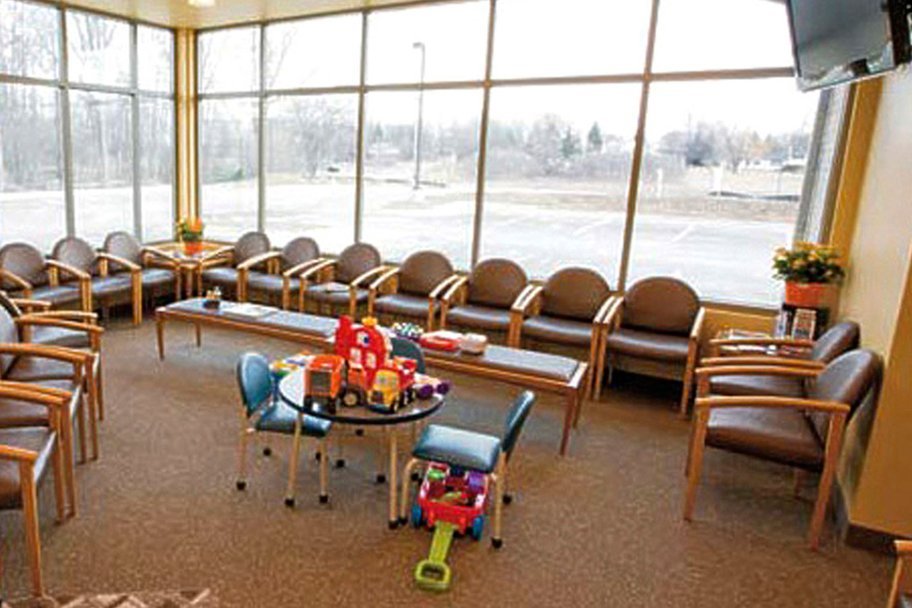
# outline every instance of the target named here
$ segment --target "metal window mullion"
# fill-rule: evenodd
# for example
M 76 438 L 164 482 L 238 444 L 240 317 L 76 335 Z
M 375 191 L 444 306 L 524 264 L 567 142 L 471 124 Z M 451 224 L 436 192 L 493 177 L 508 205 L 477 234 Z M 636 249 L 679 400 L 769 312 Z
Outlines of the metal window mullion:
M 130 54 L 131 84 L 133 91 L 131 95 L 131 120 L 132 142 L 133 198 L 133 228 L 135 236 L 142 241 L 143 237 L 142 224 L 141 156 L 140 127 L 140 105 L 138 92 L 138 28 L 135 23 L 130 25 Z
M 68 37 L 66 19 L 66 9 L 60 8 L 59 12 L 60 20 L 60 55 L 61 59 L 60 68 L 60 107 L 61 129 L 63 149 L 63 173 L 66 232 L 68 236 L 74 236 L 76 232 L 74 186 L 72 148 L 72 140 L 69 91 L 68 84 Z
M 486 170 L 486 159 L 489 123 L 490 97 L 491 89 L 490 84 L 492 72 L 493 51 L 496 9 L 496 0 L 489 0 L 489 20 L 488 27 L 484 84 L 482 96 L 482 104 L 478 138 L 478 160 L 476 172 L 476 187 L 470 260 L 470 269 L 478 263 L 481 253 Z
M 266 177 L 265 156 L 266 152 L 265 135 L 265 122 L 266 100 L 265 96 L 266 80 L 265 43 L 266 30 L 262 23 L 259 27 L 259 79 L 258 102 L 258 123 L 257 145 L 258 149 L 257 168 L 257 230 L 265 233 L 266 217 L 265 201 L 266 197 Z
M 355 169 L 354 218 L 354 242 L 360 242 L 362 237 L 363 211 L 364 144 L 365 110 L 365 94 L 367 51 L 368 21 L 369 11 L 362 11 L 362 20 L 361 43 L 358 96 L 358 104 Z
M 628 186 L 627 208 L 626 212 L 617 288 L 621 293 L 625 290 L 628 276 L 633 234 L 639 190 L 639 185 L 644 148 L 646 120 L 647 116 L 658 15 L 660 0 L 652 0 L 652 4 L 644 65 L 643 78 L 637 128 L 635 139 Z

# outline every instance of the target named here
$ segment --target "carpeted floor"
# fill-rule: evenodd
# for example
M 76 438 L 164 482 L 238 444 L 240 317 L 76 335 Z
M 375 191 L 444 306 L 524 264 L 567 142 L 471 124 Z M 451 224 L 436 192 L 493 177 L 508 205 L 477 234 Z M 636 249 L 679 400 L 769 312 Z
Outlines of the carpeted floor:
M 348 441 L 348 468 L 331 472 L 331 503 L 323 506 L 317 502 L 317 470 L 309 456 L 300 474 L 298 507 L 293 511 L 282 506 L 288 443 L 276 440 L 273 458 L 255 457 L 247 492 L 234 490 L 238 411 L 233 365 L 245 349 L 283 355 L 294 350 L 291 345 L 227 333 L 204 332 L 202 350 L 194 348 L 191 328 L 174 325 L 167 330 L 168 358 L 161 364 L 155 356 L 153 323 L 137 328 L 115 321 L 105 336 L 107 417 L 102 426 L 101 460 L 78 468 L 80 515 L 61 526 L 54 525 L 50 484 L 41 493 L 46 584 L 53 595 L 152 589 L 211 589 L 222 606 L 288 607 L 319 606 L 802 606 L 878 607 L 884 605 L 893 563 L 888 558 L 845 547 L 828 537 L 819 553 L 803 546 L 813 492 L 802 502 L 791 498 L 791 472 L 730 454 L 709 452 L 693 525 L 680 518 L 687 425 L 675 415 L 676 386 L 623 377 L 598 404 L 587 403 L 568 458 L 557 457 L 562 406 L 546 396 L 537 403 L 516 454 L 512 478 L 518 499 L 504 511 L 504 548 L 495 552 L 487 541 L 456 540 L 450 558 L 455 583 L 446 598 L 429 595 L 413 587 L 412 567 L 428 553 L 432 534 L 407 528 L 389 532 L 386 525 L 386 487 L 374 484 L 376 446 L 371 438 Z M 455 392 L 438 420 L 497 432 L 514 388 L 455 376 Z M 2 513 L 3 594 L 12 598 L 28 593 L 19 513 Z

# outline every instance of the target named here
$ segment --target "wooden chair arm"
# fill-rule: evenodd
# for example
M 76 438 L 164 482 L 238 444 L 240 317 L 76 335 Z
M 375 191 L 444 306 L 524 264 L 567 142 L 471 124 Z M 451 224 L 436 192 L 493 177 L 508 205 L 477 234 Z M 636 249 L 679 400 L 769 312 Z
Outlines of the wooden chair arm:
M 295 265 L 282 272 L 282 276 L 288 278 L 292 278 L 309 268 L 311 266 L 325 261 L 328 259 L 323 257 L 303 262 Z
M 10 300 L 18 307 L 26 312 L 33 312 L 36 310 L 39 312 L 48 312 L 53 305 L 49 302 L 39 300 L 20 298 L 11 298 Z
M 132 273 L 141 273 L 142 267 L 130 261 L 115 255 L 103 251 L 96 254 L 98 258 L 116 264 L 125 268 Z
M 607 297 L 600 307 L 593 320 L 593 324 L 604 326 L 605 324 L 605 319 L 612 313 L 615 306 L 617 306 L 616 301 L 617 297 L 613 295 Z
M 755 337 L 717 338 L 709 340 L 709 344 L 714 347 L 733 346 L 786 346 L 798 348 L 812 348 L 814 345 L 814 341 L 806 339 L 778 338 L 772 337 L 759 336 Z
M 452 303 L 453 298 L 456 296 L 460 289 L 467 285 L 469 277 L 467 276 L 459 276 L 458 279 L 452 282 L 447 290 L 440 298 L 440 299 L 448 304 Z
M 521 312 L 518 307 L 523 303 L 529 291 L 534 288 L 534 285 L 530 283 L 523 287 L 523 288 L 511 304 L 510 309 L 510 313 Z
M 334 259 L 322 259 L 321 261 L 314 263 L 309 266 L 301 273 L 297 277 L 302 281 L 308 281 L 319 273 L 327 268 L 334 266 L 338 261 Z
M 100 335 L 104 333 L 104 328 L 98 325 L 59 318 L 48 317 L 29 315 L 24 315 L 15 320 L 16 324 L 22 326 L 46 326 L 67 329 L 84 332 L 90 334 Z
M 234 250 L 234 245 L 225 245 L 213 250 L 206 253 L 199 258 L 200 261 L 212 260 L 219 257 L 224 256 L 233 256 Z
M 388 266 L 380 265 L 363 273 L 350 282 L 350 287 L 355 288 L 360 288 L 364 282 L 378 274 L 384 272 L 390 268 Z
M 98 314 L 93 312 L 70 310 L 50 310 L 27 313 L 22 317 L 35 318 L 55 318 L 65 320 L 77 320 L 81 322 L 92 324 L 97 324 L 98 318 Z
M 86 352 L 63 347 L 41 345 L 30 343 L 5 343 L 0 345 L 0 353 L 21 356 L 51 359 L 73 364 L 75 367 L 83 364 L 86 358 Z
M 717 397 L 705 397 L 697 398 L 695 406 L 698 410 L 703 409 L 707 410 L 740 407 L 753 407 L 808 410 L 837 414 L 848 414 L 851 408 L 846 404 L 834 401 L 827 401 L 799 398 L 763 396 L 721 396 Z
M 511 309 L 515 312 L 522 313 L 524 316 L 528 311 L 529 307 L 539 298 L 543 290 L 543 286 L 537 285 L 528 285 L 523 295 L 522 292 Z
M 399 273 L 399 267 L 394 267 L 389 269 L 372 282 L 368 288 L 372 291 L 377 291 L 381 286 L 394 277 Z
M 432 300 L 436 300 L 440 298 L 444 290 L 450 285 L 461 278 L 459 274 L 454 274 L 439 282 L 431 291 L 427 296 Z
M 142 255 L 147 255 L 161 260 L 173 265 L 179 264 L 179 260 L 173 255 L 163 250 L 153 246 L 143 246 L 140 251 Z
M 729 366 L 701 367 L 695 370 L 696 378 L 709 378 L 717 376 L 745 375 L 778 376 L 800 378 L 816 378 L 819 374 L 821 370 L 789 366 L 755 365 L 733 365 Z
M 253 257 L 246 260 L 237 266 L 237 270 L 248 270 L 263 263 L 273 259 L 276 259 L 281 256 L 281 251 L 274 251 L 268 252 Z
M 701 306 L 695 318 L 689 337 L 689 341 L 699 343 L 700 338 L 705 319 L 706 309 Z
M 91 280 L 91 275 L 81 270 L 75 268 L 69 265 L 54 259 L 45 260 L 46 265 L 50 267 L 71 275 L 81 281 L 85 281 L 87 282 Z
M 614 327 L 619 319 L 624 301 L 624 296 L 616 296 L 613 303 L 606 313 L 602 321 L 602 325 L 609 328 Z
M 10 271 L 0 267 L 0 278 L 4 279 L 16 285 L 17 288 L 21 290 L 28 291 L 32 290 L 33 286 L 29 282 Z
M 51 407 L 66 404 L 72 396 L 72 392 L 59 388 L 42 386 L 35 384 L 17 381 L 4 380 L 0 380 L 0 398 L 6 398 L 20 400 L 26 400 Z
M 896 555 L 902 557 L 912 555 L 912 540 L 895 540 L 894 544 Z
M 821 370 L 826 367 L 825 363 L 813 360 L 799 359 L 759 355 L 757 356 L 739 356 L 717 357 L 703 358 L 700 363 L 705 367 L 710 367 L 734 365 L 739 366 L 748 365 L 792 367 L 804 368 Z

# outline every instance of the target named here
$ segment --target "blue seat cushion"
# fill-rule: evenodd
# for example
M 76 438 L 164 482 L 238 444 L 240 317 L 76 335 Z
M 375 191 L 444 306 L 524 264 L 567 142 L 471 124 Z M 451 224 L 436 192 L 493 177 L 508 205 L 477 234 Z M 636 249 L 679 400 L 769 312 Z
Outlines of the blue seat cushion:
M 495 436 L 439 425 L 428 425 L 414 446 L 412 454 L 416 458 L 424 460 L 441 462 L 466 469 L 488 473 L 494 471 L 501 448 L 501 440 Z
M 293 434 L 297 412 L 283 403 L 275 403 L 264 411 L 254 426 L 258 431 Z M 305 415 L 303 421 L 302 434 L 306 436 L 321 438 L 325 437 L 331 429 L 332 422 L 314 417 Z

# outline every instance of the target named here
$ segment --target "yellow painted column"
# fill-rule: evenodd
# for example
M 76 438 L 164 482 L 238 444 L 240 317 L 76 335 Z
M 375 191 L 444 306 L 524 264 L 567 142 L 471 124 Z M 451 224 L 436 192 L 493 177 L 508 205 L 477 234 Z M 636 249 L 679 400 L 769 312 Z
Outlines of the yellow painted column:
M 178 219 L 195 218 L 199 213 L 199 203 L 197 195 L 198 174 L 197 143 L 197 93 L 196 70 L 196 33 L 192 30 L 183 29 L 176 32 L 176 51 L 175 55 L 176 77 L 176 94 L 177 190 L 177 205 Z

